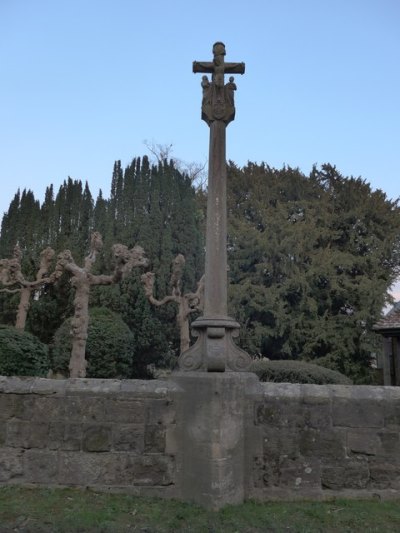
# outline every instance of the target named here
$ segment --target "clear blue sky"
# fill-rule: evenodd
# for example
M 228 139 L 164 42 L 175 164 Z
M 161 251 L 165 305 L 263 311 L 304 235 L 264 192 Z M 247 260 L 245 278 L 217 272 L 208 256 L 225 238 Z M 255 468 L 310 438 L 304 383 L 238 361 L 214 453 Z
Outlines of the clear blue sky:
M 56 190 L 67 176 L 88 181 L 95 197 L 99 188 L 108 196 L 113 162 L 119 158 L 125 166 L 134 156 L 146 154 L 145 139 L 162 144 L 173 143 L 175 156 L 185 161 L 206 161 L 208 149 L 208 127 L 200 120 L 201 76 L 191 73 L 192 60 L 212 60 L 211 47 L 216 40 L 225 41 L 228 61 L 245 61 L 246 75 L 236 77 L 236 120 L 228 128 L 227 156 L 241 166 L 249 161 L 264 161 L 273 166 L 293 165 L 308 173 L 314 163 L 331 162 L 345 175 L 363 176 L 374 188 L 382 188 L 391 199 L 400 196 L 398 159 L 400 152 L 400 0 L 229 0 L 212 1 L 66 0 L 0 0 L 0 180 L 1 184 L 0 213 L 6 210 L 17 188 L 30 188 L 41 201 L 47 184 L 54 183 Z
M 332 162 L 345 175 L 363 176 L 375 189 L 383 189 L 391 199 L 399 197 L 400 112 L 400 0 L 206 0 L 194 2 L 183 0 L 0 0 L 0 184 L 0 215 L 6 210 L 18 187 L 32 189 L 38 199 L 42 200 L 46 186 L 52 182 L 56 190 L 66 177 L 87 180 L 95 197 L 100 187 L 108 198 L 113 162 L 119 158 L 125 166 L 135 156 L 146 153 L 145 140 L 161 144 L 173 143 L 175 156 L 187 162 L 205 162 L 208 150 L 208 127 L 200 120 L 201 76 L 191 72 L 192 60 L 212 60 L 211 46 L 217 39 L 226 43 L 228 61 L 245 61 L 247 74 L 236 77 L 236 120 L 228 127 L 227 156 L 241 166 L 249 160 L 280 167 L 285 163 L 308 173 L 314 163 Z

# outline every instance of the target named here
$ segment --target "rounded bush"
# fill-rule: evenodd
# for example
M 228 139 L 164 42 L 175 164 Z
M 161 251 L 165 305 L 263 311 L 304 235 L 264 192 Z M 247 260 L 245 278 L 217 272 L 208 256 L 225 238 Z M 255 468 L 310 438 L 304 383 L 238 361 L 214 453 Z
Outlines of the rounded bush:
M 87 361 L 86 376 L 94 378 L 129 378 L 132 370 L 134 338 L 132 333 L 120 316 L 105 308 L 94 308 L 89 311 L 89 322 L 85 356 Z M 51 351 L 54 371 L 66 375 L 70 374 L 68 368 L 72 347 L 71 318 L 67 318 L 55 333 Z
M 346 376 L 336 371 L 321 367 L 317 365 L 301 361 L 285 360 L 279 360 L 273 361 L 265 359 L 261 359 L 252 361 L 250 371 L 255 373 L 259 377 L 261 382 L 296 383 L 321 384 L 352 384 L 352 381 Z
M 34 376 L 45 377 L 49 371 L 50 363 L 48 349 L 47 345 L 43 344 L 38 338 L 27 332 L 19 330 L 13 327 L 0 325 L 0 375 L 9 376 Z

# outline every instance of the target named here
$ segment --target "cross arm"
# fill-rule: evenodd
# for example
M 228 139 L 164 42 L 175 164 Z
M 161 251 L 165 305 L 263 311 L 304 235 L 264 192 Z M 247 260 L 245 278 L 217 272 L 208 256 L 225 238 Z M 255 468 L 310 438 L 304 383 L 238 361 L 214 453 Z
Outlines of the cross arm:
M 215 66 L 213 62 L 203 62 L 193 61 L 193 73 L 213 73 Z M 224 73 L 231 74 L 245 74 L 245 63 L 241 63 L 224 63 Z

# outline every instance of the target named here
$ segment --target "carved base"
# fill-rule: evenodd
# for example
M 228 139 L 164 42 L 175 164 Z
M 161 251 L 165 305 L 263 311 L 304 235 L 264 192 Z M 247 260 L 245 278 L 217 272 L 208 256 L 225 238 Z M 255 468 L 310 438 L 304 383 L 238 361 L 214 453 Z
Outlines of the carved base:
M 234 343 L 233 338 L 238 336 L 239 324 L 231 318 L 205 317 L 201 317 L 192 324 L 193 331 L 193 335 L 198 337 L 196 343 L 186 351 L 182 353 L 178 361 L 180 370 L 185 371 L 193 371 L 197 370 L 201 371 L 216 372 L 233 371 L 242 372 L 247 370 L 251 362 L 251 358 L 245 351 L 241 349 Z

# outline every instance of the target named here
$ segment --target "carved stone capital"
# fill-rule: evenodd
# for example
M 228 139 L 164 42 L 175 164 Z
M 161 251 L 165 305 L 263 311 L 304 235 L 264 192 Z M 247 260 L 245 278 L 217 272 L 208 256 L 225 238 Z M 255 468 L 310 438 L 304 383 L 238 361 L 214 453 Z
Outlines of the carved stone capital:
M 251 362 L 251 358 L 245 351 L 241 349 L 234 343 L 233 338 L 238 336 L 239 324 L 234 320 L 228 317 L 223 318 L 217 317 L 201 317 L 192 324 L 193 335 L 198 337 L 196 343 L 182 354 L 178 361 L 180 370 L 185 371 L 201 370 L 211 372 L 217 372 L 232 371 L 241 372 L 247 370 Z

